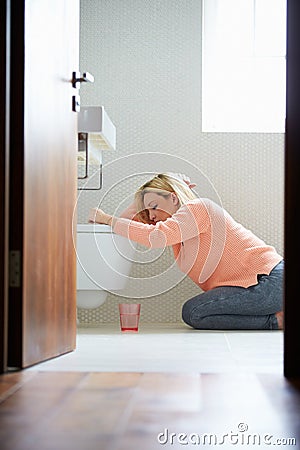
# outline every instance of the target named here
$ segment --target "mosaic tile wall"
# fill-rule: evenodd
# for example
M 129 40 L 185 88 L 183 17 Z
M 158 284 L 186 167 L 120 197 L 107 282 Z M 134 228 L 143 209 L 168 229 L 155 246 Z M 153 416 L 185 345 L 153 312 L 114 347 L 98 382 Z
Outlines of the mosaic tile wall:
M 117 128 L 117 150 L 113 152 L 103 152 L 103 180 L 108 196 L 99 191 L 80 192 L 78 200 L 78 223 L 86 223 L 89 208 L 99 204 L 110 214 L 128 203 L 134 191 L 150 174 L 166 170 L 184 172 L 197 178 L 199 195 L 219 198 L 225 208 L 239 221 L 277 249 L 282 255 L 283 249 L 283 210 L 284 138 L 283 134 L 201 133 L 201 0 L 81 0 L 80 70 L 91 72 L 95 77 L 95 83 L 81 86 L 81 104 L 90 106 L 103 105 Z M 199 293 L 198 288 L 186 277 L 174 287 L 161 294 L 139 300 L 142 305 L 141 320 L 149 322 L 175 322 L 181 320 L 181 306 L 185 300 Z M 101 307 L 92 310 L 80 309 L 78 315 L 81 324 L 96 326 L 102 322 L 118 321 L 117 303 L 130 300 L 130 293 L 124 298 L 110 294 L 107 300 Z M 165 251 L 163 255 L 149 264 L 133 264 L 132 278 L 152 278 L 161 268 L 173 263 L 171 252 Z M 165 289 L 162 280 L 157 282 L 155 288 L 161 292 Z M 143 283 L 141 279 L 140 292 L 143 297 Z

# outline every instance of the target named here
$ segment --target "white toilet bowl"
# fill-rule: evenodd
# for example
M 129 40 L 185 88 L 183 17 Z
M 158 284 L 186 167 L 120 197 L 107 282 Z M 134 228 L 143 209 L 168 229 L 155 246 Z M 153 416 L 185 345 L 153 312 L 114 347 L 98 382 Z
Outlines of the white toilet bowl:
M 118 293 L 126 286 L 127 280 L 131 267 L 136 244 L 121 236 L 114 234 L 110 226 L 98 224 L 77 224 L 77 308 L 96 308 L 105 302 L 108 292 Z

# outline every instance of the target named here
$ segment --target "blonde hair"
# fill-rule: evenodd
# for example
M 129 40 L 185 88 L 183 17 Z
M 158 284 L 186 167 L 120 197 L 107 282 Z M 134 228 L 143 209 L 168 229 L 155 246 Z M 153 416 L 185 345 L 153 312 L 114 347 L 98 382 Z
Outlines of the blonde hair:
M 136 191 L 135 196 L 135 201 L 137 209 L 137 215 L 138 219 L 145 223 L 152 223 L 149 217 L 149 211 L 145 209 L 144 202 L 144 196 L 146 193 L 153 192 L 166 198 L 172 193 L 175 193 L 178 199 L 180 206 L 198 197 L 195 194 L 182 179 L 176 177 L 167 173 L 160 173 L 150 180 L 145 183 Z

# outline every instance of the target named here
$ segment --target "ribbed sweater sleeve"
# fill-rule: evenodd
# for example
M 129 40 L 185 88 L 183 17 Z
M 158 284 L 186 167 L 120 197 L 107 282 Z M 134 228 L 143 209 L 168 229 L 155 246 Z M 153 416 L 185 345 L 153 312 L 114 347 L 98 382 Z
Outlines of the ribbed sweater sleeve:
M 272 269 L 282 258 L 273 247 L 266 244 L 251 232 L 235 221 L 224 209 L 208 199 L 197 199 L 183 206 L 171 217 L 154 225 L 150 225 L 124 218 L 117 219 L 114 224 L 114 232 L 150 248 L 162 248 L 166 246 L 173 246 L 174 255 L 179 268 L 204 290 L 226 285 L 247 287 L 256 284 L 258 274 L 269 274 Z
M 154 225 L 150 225 L 123 218 L 117 219 L 113 228 L 116 233 L 128 238 L 150 248 L 161 248 L 174 245 L 195 237 L 206 231 L 210 224 L 208 211 L 204 201 L 203 202 L 198 200 L 197 204 L 193 208 L 193 212 L 189 209 L 188 205 L 183 205 L 178 211 L 165 221 L 161 221 Z

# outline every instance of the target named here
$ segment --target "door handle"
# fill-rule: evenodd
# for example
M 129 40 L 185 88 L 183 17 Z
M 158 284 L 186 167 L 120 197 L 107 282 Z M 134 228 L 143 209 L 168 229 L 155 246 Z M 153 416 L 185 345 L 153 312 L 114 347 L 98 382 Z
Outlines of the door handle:
M 72 75 L 72 84 L 73 88 L 80 88 L 80 83 L 83 82 L 88 82 L 93 83 L 94 81 L 94 76 L 88 72 L 84 72 L 82 76 L 82 78 L 80 72 L 73 72 Z

